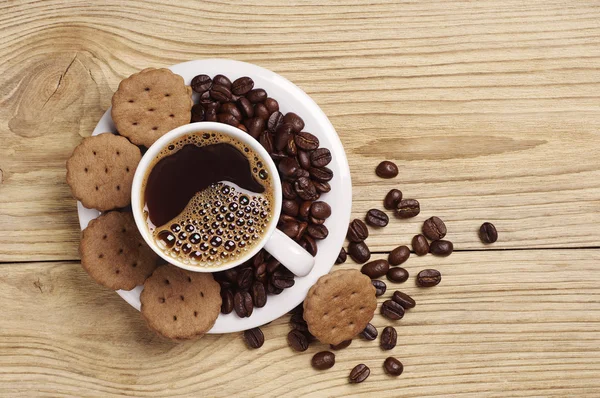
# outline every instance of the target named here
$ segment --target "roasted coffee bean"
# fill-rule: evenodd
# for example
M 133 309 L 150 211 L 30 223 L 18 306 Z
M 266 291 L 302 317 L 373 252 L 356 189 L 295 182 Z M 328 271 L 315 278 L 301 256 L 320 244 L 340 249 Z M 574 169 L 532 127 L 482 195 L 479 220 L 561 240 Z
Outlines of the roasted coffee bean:
M 290 222 L 292 223 L 296 223 L 299 221 L 294 217 L 292 217 L 287 215 L 283 213 L 281 213 L 278 222 L 278 226 L 281 227 L 286 223 Z
M 267 278 L 266 263 L 262 262 L 259 266 L 255 268 L 254 275 L 255 280 L 262 283 L 263 285 L 267 280 Z
M 303 318 L 303 312 L 297 312 L 292 315 L 289 322 L 292 329 L 298 330 L 304 333 L 308 332 L 308 327 L 306 322 Z
M 364 364 L 359 364 L 353 368 L 349 376 L 349 379 L 350 383 L 360 383 L 367 379 L 370 374 L 370 369 Z
M 294 188 L 299 197 L 304 200 L 316 200 L 318 197 L 318 195 L 314 186 L 314 185 L 310 179 L 305 177 L 301 177 L 296 180 L 294 184 Z
M 363 241 L 368 238 L 369 233 L 368 229 L 366 225 L 362 220 L 358 219 L 354 219 L 349 225 L 347 233 L 347 237 L 350 242 L 359 242 Z
M 267 272 L 270 273 L 274 273 L 276 269 L 280 266 L 280 262 L 276 259 L 273 257 L 267 261 Z
M 400 291 L 395 291 L 392 296 L 392 300 L 401 305 L 405 310 L 413 308 L 417 305 L 414 299 L 408 295 Z
M 214 100 L 219 102 L 222 103 L 227 102 L 231 100 L 231 91 L 226 86 L 215 84 L 214 83 L 210 91 L 210 95 Z
M 256 268 L 265 262 L 266 257 L 265 253 L 267 253 L 263 250 L 260 250 L 252 259 L 252 266 Z
M 397 320 L 402 319 L 405 313 L 404 309 L 401 305 L 397 303 L 392 300 L 386 300 L 382 305 L 381 310 L 381 314 L 387 318 L 393 320 Z
M 212 85 L 212 80 L 208 75 L 202 74 L 194 77 L 191 82 L 191 87 L 193 91 L 201 94 L 211 89 Z
M 420 212 L 420 205 L 418 201 L 414 199 L 402 199 L 397 205 L 395 212 L 396 216 L 400 218 L 409 218 L 417 216 Z
M 254 81 L 250 77 L 244 76 L 246 77 L 241 77 L 235 80 L 232 84 L 231 89 L 232 93 L 239 96 L 244 95 L 254 88 Z
M 289 137 L 291 138 L 289 139 L 286 147 L 286 151 L 290 156 L 294 156 L 294 158 L 297 154 L 297 148 L 294 140 L 293 137 Z
M 321 240 L 326 238 L 328 235 L 328 230 L 326 226 L 324 225 L 314 225 L 312 224 L 308 226 L 307 231 L 309 235 L 313 238 L 317 240 Z
M 312 166 L 318 168 L 323 167 L 329 164 L 332 160 L 332 156 L 328 148 L 319 148 L 311 152 L 311 162 Z
M 205 115 L 205 110 L 202 104 L 196 104 L 192 106 L 191 113 L 191 123 L 204 121 Z
M 391 267 L 386 274 L 387 279 L 392 282 L 397 283 L 403 283 L 408 279 L 409 275 L 408 271 L 405 269 L 401 267 Z
M 383 329 L 380 339 L 380 347 L 384 350 L 391 350 L 396 346 L 397 342 L 397 333 L 394 327 L 388 326 Z
M 396 266 L 406 262 L 410 255 L 410 250 L 407 246 L 403 245 L 396 248 L 390 252 L 389 256 L 388 257 L 388 261 L 392 266 Z
M 313 367 L 318 370 L 325 370 L 330 368 L 334 366 L 335 362 L 335 354 L 329 351 L 322 351 L 315 354 L 312 358 L 311 363 Z
M 242 119 L 242 115 L 238 107 L 232 102 L 227 102 L 229 103 L 222 104 L 220 108 L 220 113 L 228 113 L 235 117 L 235 118 L 238 122 Z
M 315 187 L 319 193 L 326 193 L 331 191 L 331 188 L 329 182 L 313 181 Z
M 342 341 L 342 342 L 336 345 L 330 345 L 330 348 L 333 350 L 340 350 L 348 347 L 352 343 L 352 339 L 350 339 L 348 340 Z
M 291 183 L 287 181 L 283 181 L 282 184 L 282 193 L 284 198 L 287 199 L 294 199 L 298 196 L 297 195 Z
M 340 264 L 345 263 L 347 259 L 347 255 L 346 250 L 342 247 L 339 252 L 338 256 L 335 261 L 335 264 Z
M 244 331 L 244 339 L 246 343 L 249 348 L 255 348 L 253 349 L 260 348 L 264 343 L 264 335 L 260 328 L 257 327 Z
M 428 252 L 429 254 L 429 244 L 425 236 L 421 234 L 420 234 L 413 236 L 412 243 L 412 247 L 414 251 L 418 256 L 422 256 L 427 254 Z
M 225 278 L 227 280 L 233 283 L 237 283 L 237 278 L 238 270 L 234 268 L 232 269 L 224 270 L 223 275 Z
M 425 269 L 418 273 L 416 281 L 419 286 L 424 287 L 432 287 L 438 285 L 441 281 L 441 273 L 434 269 Z
M 267 124 L 268 129 L 271 133 L 275 133 L 277 129 L 283 122 L 283 115 L 281 112 L 277 111 L 270 114 Z
M 305 234 L 307 230 L 309 224 L 306 222 L 300 222 L 299 224 L 299 228 L 298 233 L 296 238 L 297 240 L 303 237 Z
M 331 216 L 331 209 L 330 205 L 325 202 L 321 201 L 317 201 L 313 202 L 310 208 L 310 214 L 314 217 L 322 219 L 325 219 Z
M 277 129 L 275 137 L 275 148 L 280 151 L 285 149 L 290 138 L 294 136 L 290 125 L 286 124 L 281 124 Z
M 254 116 L 263 119 L 267 121 L 269 117 L 269 113 L 268 110 L 265 105 L 261 103 L 256 103 L 254 109 Z
M 319 146 L 319 139 L 311 133 L 307 132 L 300 132 L 295 136 L 295 140 L 298 147 L 303 150 L 308 151 L 316 150 Z
M 251 295 L 252 295 L 253 303 L 256 308 L 261 308 L 266 305 L 267 297 L 266 290 L 263 283 L 259 282 L 255 282 L 252 286 Z
M 200 93 L 199 103 L 206 107 L 206 105 L 210 104 L 214 102 L 210 97 L 210 93 L 211 92 L 207 91 L 201 94 Z
M 304 122 L 302 118 L 296 114 L 292 112 L 288 112 L 284 117 L 284 123 L 288 123 L 292 126 L 294 133 L 300 133 L 304 127 L 305 126 Z
M 310 154 L 311 153 L 300 150 L 299 152 L 298 150 L 298 160 L 300 164 L 303 169 L 307 170 L 311 168 Z
M 309 345 L 308 340 L 305 334 L 299 330 L 293 329 L 288 333 L 287 340 L 289 346 L 294 350 L 300 352 L 306 351 Z
M 348 253 L 352 259 L 356 262 L 360 264 L 367 262 L 370 259 L 371 255 L 369 248 L 364 241 L 362 242 L 350 242 L 348 249 Z
M 384 368 L 387 374 L 391 375 L 392 376 L 398 376 L 402 374 L 403 370 L 403 365 L 400 361 L 393 357 L 388 357 L 384 362 Z
M 323 225 L 325 221 L 325 219 L 316 218 L 311 215 L 310 217 L 309 215 L 309 221 L 311 224 L 318 225 Z
M 299 206 L 297 202 L 294 200 L 284 199 L 282 202 L 282 212 L 290 216 L 295 217 L 298 215 Z
M 374 279 L 374 280 L 371 281 L 372 285 L 375 287 L 376 291 L 376 296 L 378 297 L 384 294 L 385 294 L 387 287 L 384 281 Z
M 273 141 L 272 134 L 267 131 L 263 131 L 259 136 L 259 140 L 260 144 L 264 147 L 267 152 L 270 153 L 273 151 Z
M 300 204 L 299 212 L 299 216 L 303 219 L 308 219 L 312 205 L 315 202 L 309 201 L 305 201 Z
M 253 118 L 248 119 L 245 124 L 248 129 L 248 133 L 254 138 L 257 139 L 261 136 L 260 135 L 264 130 L 265 122 L 264 120 L 257 117 L 253 117 Z
M 311 236 L 307 235 L 303 237 L 303 239 L 306 245 L 306 249 L 313 257 L 317 255 L 318 249 L 316 242 Z
M 248 289 L 251 285 L 253 281 L 253 270 L 250 268 L 243 268 L 238 271 L 237 279 L 236 281 L 239 288 L 244 289 Z
M 270 114 L 279 111 L 279 106 L 278 102 L 274 99 L 270 97 L 268 97 L 264 102 L 265 105 L 269 111 Z
M 276 288 L 283 289 L 289 288 L 295 284 L 294 275 L 285 268 L 281 267 L 275 271 L 271 277 L 271 282 Z
M 205 110 L 204 121 L 215 122 L 217 121 L 217 113 L 216 108 L 212 107 L 213 108 L 205 108 Z
M 375 260 L 368 263 L 362 266 L 361 271 L 364 274 L 368 276 L 372 279 L 375 279 L 380 277 L 386 275 L 386 274 L 390 268 L 389 264 L 386 260 L 380 259 L 379 260 Z
M 252 104 L 247 98 L 243 97 L 241 97 L 237 102 L 240 110 L 242 114 L 245 118 L 252 118 L 254 115 L 254 108 Z
M 376 209 L 371 209 L 367 212 L 366 219 L 366 223 L 371 226 L 376 227 L 384 227 L 388 225 L 389 219 L 386 213 L 380 210 Z
M 256 104 L 257 103 L 263 102 L 267 99 L 267 94 L 265 90 L 258 88 L 259 89 L 254 89 L 249 91 L 246 95 L 246 98 L 251 102 Z
M 368 323 L 364 330 L 359 334 L 365 339 L 371 341 L 376 339 L 378 335 L 378 332 L 374 325 L 370 323 Z
M 266 287 L 268 294 L 270 294 L 277 295 L 284 291 L 283 290 L 283 289 L 276 288 L 272 283 L 268 282 L 267 285 L 267 289 Z
M 389 179 L 387 178 L 392 178 L 397 176 L 398 174 L 398 168 L 396 164 L 390 161 L 383 161 L 378 165 L 376 169 L 376 173 L 379 177 Z
M 291 157 L 289 157 L 282 159 L 279 163 L 278 168 L 279 172 L 285 177 L 290 177 L 295 176 L 295 175 L 297 171 L 300 167 L 296 159 Z
M 492 223 L 486 222 L 481 225 L 481 226 L 479 230 L 479 236 L 481 241 L 488 244 L 496 242 L 498 238 L 498 234 L 496 228 Z
M 429 250 L 433 255 L 443 257 L 449 256 L 453 251 L 453 246 L 452 242 L 445 240 L 437 240 L 432 242 Z
M 245 125 L 241 124 L 239 124 L 238 123 L 237 128 L 247 133 L 248 131 Z
M 245 291 L 237 291 L 234 296 L 234 308 L 237 315 L 241 318 L 248 317 L 252 315 L 253 309 L 253 303 L 252 298 L 249 292 Z
M 223 290 L 222 288 L 221 293 L 222 303 L 221 308 L 221 312 L 224 314 L 228 314 L 232 312 L 234 307 L 234 295 L 232 291 L 230 290 Z
M 310 167 L 309 172 L 311 177 L 319 182 L 327 182 L 333 179 L 333 171 L 326 167 Z
M 228 113 L 219 113 L 217 116 L 217 121 L 221 123 L 227 124 L 236 127 L 239 123 L 239 122 L 232 114 Z
M 310 177 L 310 174 L 306 170 L 299 168 L 296 172 L 294 176 L 295 178 L 299 178 L 303 177 L 308 178 Z M 314 183 L 311 179 L 311 183 L 312 181 L 314 186 Z M 316 188 L 315 189 L 316 191 Z
M 231 88 L 232 83 L 231 83 L 230 79 L 223 75 L 219 74 L 213 77 L 213 85 L 221 85 L 227 87 L 228 89 L 232 89 Z
M 282 232 L 292 239 L 295 239 L 298 233 L 299 229 L 299 224 L 298 222 L 294 220 L 295 221 L 285 222 L 283 225 L 281 229 Z
M 392 189 L 385 196 L 383 204 L 384 204 L 384 208 L 388 210 L 394 210 L 397 208 L 398 204 L 402 199 L 402 195 L 403 196 L 401 191 L 397 189 Z
M 422 228 L 422 232 L 428 239 L 432 240 L 438 240 L 444 238 L 447 232 L 447 229 L 444 222 L 440 218 L 433 216 L 426 220 L 423 224 Z

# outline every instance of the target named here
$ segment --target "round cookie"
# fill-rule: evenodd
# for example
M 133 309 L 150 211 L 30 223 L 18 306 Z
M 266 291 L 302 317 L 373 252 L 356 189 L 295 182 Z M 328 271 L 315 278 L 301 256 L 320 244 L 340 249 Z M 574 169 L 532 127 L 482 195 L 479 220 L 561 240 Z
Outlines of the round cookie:
M 141 306 L 141 312 L 151 329 L 168 338 L 181 340 L 194 338 L 202 335 L 212 328 L 220 312 L 222 300 L 220 293 L 220 286 L 210 273 L 192 272 L 168 264 L 157 268 L 144 284 L 144 288 L 140 296 Z
M 84 231 L 80 244 L 81 264 L 94 280 L 102 285 L 115 290 L 121 289 L 130 290 L 139 285 L 143 284 L 147 277 L 151 275 L 156 267 L 159 258 L 156 254 L 146 243 L 137 228 L 132 214 L 113 211 L 102 215 L 96 219 L 92 220 Z
M 131 188 L 134 175 L 141 156 L 139 148 L 129 142 L 126 138 L 109 133 L 104 133 L 99 135 L 86 138 L 74 149 L 73 153 L 66 163 L 67 169 L 67 182 L 71 189 L 72 195 L 86 207 L 105 211 L 127 206 L 131 201 Z
M 191 88 L 186 86 L 182 77 L 165 68 L 159 69 L 147 68 L 121 81 L 117 90 L 112 98 L 112 105 L 111 116 L 119 133 L 128 138 L 135 144 L 149 147 L 160 137 L 171 130 L 182 125 L 190 123 L 193 102 L 191 96 Z
M 373 316 L 377 305 L 376 292 L 370 278 L 356 270 L 348 269 L 346 270 L 339 270 L 327 275 L 322 276 L 309 291 L 304 303 L 304 316 L 310 332 L 323 343 L 335 345 L 353 338 L 363 331 Z

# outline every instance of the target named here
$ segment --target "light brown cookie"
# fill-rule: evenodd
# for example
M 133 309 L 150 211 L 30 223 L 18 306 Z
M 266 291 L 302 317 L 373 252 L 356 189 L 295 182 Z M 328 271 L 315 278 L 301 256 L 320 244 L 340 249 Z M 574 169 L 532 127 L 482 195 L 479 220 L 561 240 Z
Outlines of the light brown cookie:
M 152 274 L 157 265 L 158 257 L 146 243 L 137 228 L 132 213 L 113 211 L 102 215 L 96 219 L 92 220 L 84 231 L 80 244 L 81 264 L 95 281 L 111 289 L 131 290 L 138 285 L 142 285 L 147 277 Z
M 141 156 L 139 148 L 129 142 L 126 138 L 109 133 L 104 133 L 99 135 L 86 138 L 76 147 L 67 163 L 67 174 L 66 178 L 73 196 L 82 202 L 85 207 L 105 211 L 127 206 L 131 200 L 131 188 L 134 175 Z
M 141 312 L 151 329 L 168 338 L 181 340 L 194 338 L 202 335 L 212 328 L 220 312 L 222 299 L 220 293 L 220 286 L 210 273 L 192 272 L 168 264 L 157 268 L 144 284 L 144 288 L 140 296 L 141 306 Z
M 159 138 L 166 133 L 175 128 L 190 122 L 193 102 L 191 96 L 191 88 L 185 85 L 182 77 L 165 68 L 159 69 L 147 68 L 122 81 L 112 98 L 112 105 L 111 116 L 119 133 L 128 138 L 135 144 L 149 147 Z
M 377 305 L 377 301 L 374 288 L 369 277 L 356 270 L 339 270 L 327 275 L 322 276 L 309 291 L 304 303 L 304 316 L 310 332 L 323 343 L 336 345 L 346 340 L 350 340 L 363 331 L 373 316 Z

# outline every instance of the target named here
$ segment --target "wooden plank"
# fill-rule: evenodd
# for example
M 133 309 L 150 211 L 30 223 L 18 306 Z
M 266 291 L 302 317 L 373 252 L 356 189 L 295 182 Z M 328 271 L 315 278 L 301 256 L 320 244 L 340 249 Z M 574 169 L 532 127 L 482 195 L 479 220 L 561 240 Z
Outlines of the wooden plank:
M 413 276 L 404 284 L 389 287 L 381 302 L 399 288 L 413 296 L 419 304 L 400 321 L 391 322 L 377 314 L 373 321 L 379 330 L 392 323 L 399 332 L 399 345 L 391 352 L 381 351 L 377 343 L 356 339 L 349 348 L 336 352 L 336 366 L 320 373 L 310 368 L 310 357 L 327 346 L 314 343 L 305 353 L 295 353 L 287 346 L 286 337 L 289 329 L 286 316 L 263 328 L 267 341 L 259 350 L 247 350 L 239 334 L 207 336 L 195 342 L 175 343 L 163 340 L 148 330 L 138 314 L 115 294 L 94 284 L 77 263 L 4 264 L 0 285 L 0 370 L 0 396 L 115 396 L 119 394 L 144 397 L 181 396 L 344 396 L 370 393 L 378 396 L 429 397 L 444 396 L 485 397 L 566 396 L 591 397 L 600 395 L 600 271 L 597 266 L 600 256 L 598 250 L 533 250 L 456 253 L 444 260 L 428 256 L 409 259 L 406 267 Z M 437 267 L 443 274 L 442 284 L 434 288 L 422 290 L 414 286 L 414 275 L 425 267 Z M 389 354 L 397 357 L 405 364 L 405 373 L 398 379 L 385 376 L 381 364 Z M 347 380 L 350 369 L 362 361 L 371 368 L 371 376 L 362 385 L 348 385 Z

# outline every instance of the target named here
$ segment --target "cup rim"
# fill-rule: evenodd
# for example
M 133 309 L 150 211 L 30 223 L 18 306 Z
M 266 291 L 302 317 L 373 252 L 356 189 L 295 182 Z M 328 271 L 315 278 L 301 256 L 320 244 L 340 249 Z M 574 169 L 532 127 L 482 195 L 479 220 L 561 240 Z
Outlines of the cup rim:
M 168 132 L 162 136 L 150 146 L 138 164 L 133 180 L 131 194 L 131 208 L 137 228 L 144 239 L 154 252 L 169 263 L 180 268 L 191 271 L 211 273 L 223 271 L 240 265 L 247 261 L 261 250 L 274 232 L 277 226 L 276 218 L 280 213 L 282 205 L 282 191 L 281 180 L 274 162 L 264 147 L 247 133 L 235 127 L 226 124 L 214 122 L 196 122 L 180 126 Z M 263 159 L 266 167 L 271 176 L 274 202 L 272 209 L 273 218 L 270 223 L 261 240 L 250 250 L 245 253 L 241 258 L 218 267 L 204 267 L 185 264 L 179 260 L 169 256 L 159 249 L 151 235 L 144 218 L 141 201 L 143 181 L 152 162 L 161 150 L 174 140 L 188 134 L 205 131 L 213 131 L 228 135 L 238 139 L 260 155 Z

